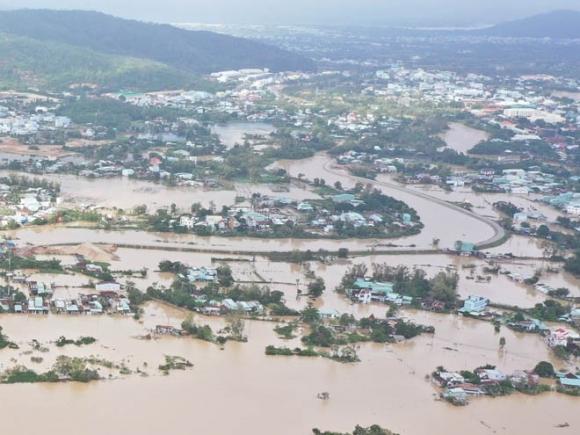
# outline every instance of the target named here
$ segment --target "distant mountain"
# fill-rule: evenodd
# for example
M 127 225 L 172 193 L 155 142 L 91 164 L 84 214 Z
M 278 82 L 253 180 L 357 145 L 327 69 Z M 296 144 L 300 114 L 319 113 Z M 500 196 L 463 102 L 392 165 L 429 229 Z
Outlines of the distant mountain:
M 573 11 L 561 10 L 538 15 L 522 19 L 499 24 L 495 26 L 471 32 L 474 33 L 489 35 L 489 36 L 512 37 L 550 38 L 559 39 L 580 39 L 580 11 Z
M 92 84 L 111 89 L 130 89 L 151 90 L 167 88 L 179 88 L 198 84 L 199 80 L 193 75 L 154 61 L 100 53 L 93 50 L 55 42 L 46 42 L 14 35 L 0 33 L 0 88 L 25 88 L 32 87 L 39 88 L 62 89 L 74 84 Z
M 44 42 L 50 41 L 80 47 L 102 53 L 152 60 L 186 72 L 195 73 L 207 73 L 225 70 L 247 68 L 268 68 L 274 71 L 289 70 L 307 70 L 313 67 L 312 61 L 303 57 L 272 46 L 250 40 L 223 35 L 205 31 L 190 31 L 167 25 L 146 23 L 137 21 L 122 19 L 96 12 L 81 11 L 29 10 L 0 11 L 0 32 L 16 35 Z

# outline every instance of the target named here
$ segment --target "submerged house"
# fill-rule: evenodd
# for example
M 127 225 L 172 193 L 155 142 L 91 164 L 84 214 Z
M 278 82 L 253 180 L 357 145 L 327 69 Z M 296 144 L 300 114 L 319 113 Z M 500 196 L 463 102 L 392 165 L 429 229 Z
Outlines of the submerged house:
M 482 314 L 486 309 L 489 302 L 489 299 L 479 296 L 469 296 L 465 301 L 463 307 L 458 312 L 466 314 L 478 315 Z
M 462 241 L 456 241 L 454 245 L 454 248 L 457 253 L 461 255 L 466 255 L 464 256 L 472 255 L 474 254 L 476 250 L 476 246 L 474 243 Z

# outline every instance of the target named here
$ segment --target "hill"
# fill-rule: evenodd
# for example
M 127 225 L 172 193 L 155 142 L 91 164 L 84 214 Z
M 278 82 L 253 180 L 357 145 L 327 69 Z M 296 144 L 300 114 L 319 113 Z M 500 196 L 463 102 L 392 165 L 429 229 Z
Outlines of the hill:
M 556 39 L 580 39 L 580 11 L 567 11 L 563 10 L 537 15 L 522 19 L 499 24 L 489 28 L 472 31 L 475 33 L 492 36 L 509 37 L 553 38 Z
M 0 33 L 0 88 L 25 88 L 29 87 L 59 89 L 75 84 L 88 83 L 111 89 L 129 89 L 152 90 L 166 88 L 178 88 L 195 84 L 197 79 L 193 76 L 153 61 L 100 53 L 92 50 L 54 42 L 45 42 L 23 37 Z
M 273 71 L 310 69 L 314 66 L 310 60 L 278 48 L 250 40 L 228 36 L 206 31 L 191 31 L 164 24 L 154 24 L 118 18 L 101 13 L 85 11 L 25 10 L 0 11 L 0 32 L 16 35 L 44 42 L 48 41 L 65 44 L 108 54 L 152 60 L 180 70 L 192 73 L 207 73 L 225 70 L 247 68 L 268 68 Z

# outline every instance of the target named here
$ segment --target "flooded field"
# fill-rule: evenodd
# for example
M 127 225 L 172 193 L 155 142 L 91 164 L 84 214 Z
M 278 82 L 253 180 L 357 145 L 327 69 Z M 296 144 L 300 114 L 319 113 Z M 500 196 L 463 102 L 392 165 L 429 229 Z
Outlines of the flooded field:
M 167 207 L 173 204 L 184 210 L 190 210 L 192 204 L 198 202 L 207 207 L 213 202 L 217 208 L 233 205 L 237 196 L 251 197 L 253 192 L 274 196 L 284 196 L 295 200 L 314 199 L 319 197 L 307 189 L 290 186 L 288 191 L 277 192 L 267 185 L 259 185 L 244 183 L 233 184 L 231 189 L 215 190 L 191 187 L 172 187 L 145 181 L 136 180 L 125 177 L 117 177 L 113 179 L 90 179 L 73 175 L 44 175 L 36 177 L 59 183 L 61 187 L 61 194 L 65 205 L 96 205 L 101 207 L 130 209 L 139 205 L 146 204 L 150 210 Z M 23 175 L 22 173 L 7 171 L 0 171 L 0 176 L 13 175 Z M 115 184 L 115 194 L 111 196 L 111 183 Z
M 475 145 L 489 138 L 489 135 L 484 131 L 473 128 L 460 123 L 450 123 L 448 129 L 440 137 L 444 140 L 448 147 L 458 152 L 467 154 Z
M 244 139 L 246 135 L 257 136 L 262 136 L 266 137 L 276 130 L 274 126 L 271 124 L 259 122 L 233 122 L 221 125 L 220 124 L 216 125 L 211 128 L 212 133 L 217 134 L 224 145 L 228 148 L 233 148 L 236 144 L 241 145 L 244 143 Z

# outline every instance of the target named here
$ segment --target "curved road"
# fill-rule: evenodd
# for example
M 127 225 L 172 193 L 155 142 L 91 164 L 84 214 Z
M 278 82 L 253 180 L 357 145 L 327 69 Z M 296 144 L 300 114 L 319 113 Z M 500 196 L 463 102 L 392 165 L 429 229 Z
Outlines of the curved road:
M 499 243 L 506 238 L 507 232 L 497 222 L 477 214 L 438 198 L 425 193 L 416 191 L 397 184 L 383 181 L 371 180 L 355 176 L 332 168 L 335 163 L 331 160 L 323 164 L 323 169 L 327 172 L 336 176 L 347 178 L 353 181 L 371 185 L 380 186 L 424 199 L 431 202 L 442 206 L 481 222 L 489 226 L 494 232 L 493 236 L 481 241 L 473 242 L 481 249 L 482 249 Z
M 383 239 L 374 241 L 361 239 L 340 240 L 312 239 L 254 239 L 213 237 L 205 238 L 192 235 L 159 234 L 140 231 L 117 231 L 111 232 L 78 228 L 53 227 L 35 228 L 27 227 L 11 233 L 29 246 L 47 246 L 81 244 L 86 242 L 96 244 L 113 244 L 129 248 L 179 250 L 194 252 L 249 254 L 261 255 L 274 252 L 286 252 L 324 249 L 333 252 L 344 246 L 354 255 L 365 255 L 369 253 L 392 254 L 404 253 L 409 254 L 443 253 L 444 251 L 432 248 L 430 240 L 434 237 L 444 237 L 447 245 L 458 239 L 468 240 L 475 243 L 481 250 L 498 244 L 506 238 L 506 232 L 494 221 L 449 203 L 442 199 L 386 181 L 379 181 L 360 178 L 333 167 L 334 161 L 321 153 L 318 158 L 325 158 L 308 169 L 311 179 L 325 173 L 339 179 L 343 184 L 360 182 L 373 185 L 389 194 L 389 190 L 420 199 L 415 204 L 409 204 L 417 209 L 425 224 L 425 228 L 415 241 L 407 237 L 408 246 L 390 246 L 380 250 L 380 242 L 391 243 L 402 239 Z M 476 240 L 478 235 L 483 235 L 484 240 Z M 438 206 L 432 209 L 432 204 Z

